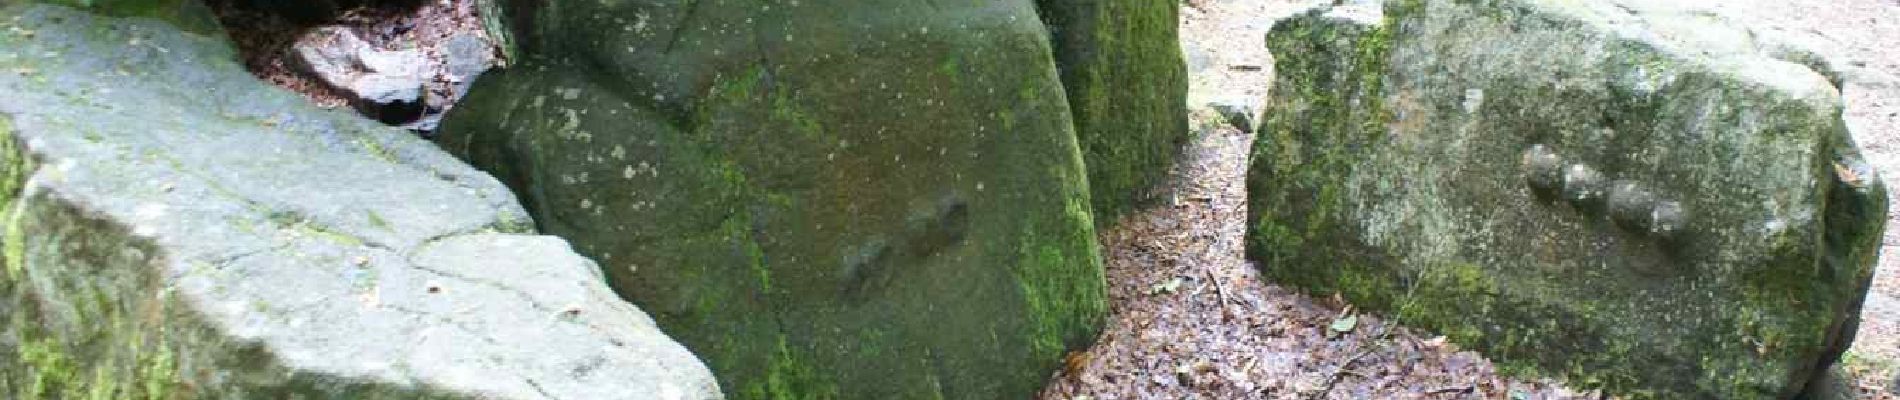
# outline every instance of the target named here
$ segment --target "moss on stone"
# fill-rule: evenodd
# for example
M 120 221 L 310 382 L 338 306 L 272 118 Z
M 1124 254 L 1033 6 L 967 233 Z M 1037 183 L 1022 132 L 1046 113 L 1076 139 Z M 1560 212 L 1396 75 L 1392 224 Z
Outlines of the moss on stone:
M 1051 32 L 1054 53 L 1088 171 L 1094 211 L 1098 221 L 1111 222 L 1150 199 L 1154 188 L 1161 183 L 1189 134 L 1186 108 L 1187 72 L 1177 38 L 1177 0 L 1111 0 L 1105 1 L 1037 0 L 1039 12 Z
M 1368 310 L 1396 313 L 1405 324 L 1433 329 L 1500 362 L 1501 371 L 1529 375 L 1561 375 L 1572 383 L 1632 398 L 1785 398 L 1795 395 L 1846 344 L 1873 253 L 1868 234 L 1879 231 L 1885 192 L 1877 183 L 1843 184 L 1833 168 L 1864 170 L 1839 123 L 1838 100 L 1812 98 L 1784 82 L 1758 82 L 1729 64 L 1684 58 L 1653 43 L 1614 36 L 1534 0 L 1475 2 L 1387 1 L 1385 22 L 1365 25 L 1317 11 L 1280 22 L 1267 40 L 1277 59 L 1274 93 L 1249 172 L 1249 254 L 1271 279 L 1322 294 L 1338 293 Z M 1519 158 L 1533 144 L 1558 149 L 1566 165 L 1585 164 L 1620 182 L 1633 182 L 1690 210 L 1695 222 L 1675 237 L 1654 233 L 1613 219 L 1604 205 L 1558 198 L 1528 188 Z M 1507 31 L 1513 41 L 1492 41 Z
M 1062 353 L 1092 342 L 1106 309 L 1084 165 L 1043 30 L 1028 1 L 976 5 L 821 4 L 764 10 L 743 4 L 700 1 L 686 19 L 686 10 L 659 4 L 578 4 L 511 16 L 516 33 L 524 55 L 517 66 L 486 75 L 442 125 L 443 146 L 514 187 L 544 231 L 564 236 L 602 265 L 616 291 L 654 313 L 657 322 L 708 362 L 732 398 L 1010 398 L 1031 396 L 1059 364 Z
M 165 21 L 185 31 L 208 36 L 221 36 L 225 33 L 212 11 L 199 0 L 29 0 L 82 8 L 103 15 L 119 17 L 146 17 Z

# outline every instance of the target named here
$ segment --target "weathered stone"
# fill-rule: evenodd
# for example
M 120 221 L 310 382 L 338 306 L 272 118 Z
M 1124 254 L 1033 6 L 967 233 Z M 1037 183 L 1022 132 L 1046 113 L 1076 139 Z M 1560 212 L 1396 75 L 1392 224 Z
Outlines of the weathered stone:
M 594 265 L 558 239 L 527 233 L 528 218 L 503 185 L 408 133 L 342 113 L 314 108 L 298 96 L 249 77 L 223 39 L 184 33 L 156 20 L 104 18 L 56 5 L 8 5 L 0 9 L 0 167 L 0 398 L 336 398 L 373 399 L 718 398 L 714 377 L 685 348 L 665 337 L 647 316 L 613 295 Z
M 493 63 L 494 46 L 487 41 L 476 35 L 467 33 L 459 33 L 447 40 L 442 46 L 441 52 L 445 58 L 444 62 L 447 78 L 461 87 L 471 82 L 479 75 L 491 67 Z
M 1526 0 L 1408 1 L 1315 11 L 1280 23 L 1266 39 L 1275 56 L 1278 77 L 1250 171 L 1250 254 L 1274 280 L 1320 293 L 1340 293 L 1359 306 L 1394 314 L 1406 324 L 1434 329 L 1499 361 L 1506 371 L 1560 375 L 1577 387 L 1603 387 L 1624 398 L 1789 399 L 1822 373 L 1850 340 L 1885 215 L 1885 190 L 1861 160 L 1840 119 L 1842 102 L 1827 78 L 1803 63 L 1779 60 L 1751 35 L 1699 10 L 1676 10 L 1663 2 Z
M 1225 121 L 1229 125 L 1243 132 L 1254 132 L 1255 124 L 1263 110 L 1263 104 L 1259 99 L 1247 96 L 1230 96 L 1212 100 L 1206 106 L 1218 113 Z
M 311 30 L 298 37 L 292 48 L 294 65 L 303 72 L 350 95 L 352 103 L 366 114 L 386 123 L 397 124 L 412 121 L 422 116 L 425 109 L 423 99 L 425 78 L 422 66 L 427 60 L 419 49 L 380 50 L 360 38 L 349 28 L 341 26 L 327 26 Z
M 925 5 L 887 1 L 779 3 L 766 6 L 753 2 L 577 2 L 555 7 L 518 9 L 511 17 L 518 57 L 510 67 L 486 73 L 444 120 L 441 145 L 513 186 L 544 230 L 567 238 L 602 265 L 616 290 L 654 314 L 660 325 L 705 359 L 731 396 L 741 398 L 1030 398 L 1058 365 L 1063 352 L 1092 342 L 1106 309 L 1083 163 L 1044 30 L 1029 0 Z
M 1047 24 L 1087 170 L 1096 220 L 1110 223 L 1152 197 L 1153 190 L 1163 179 L 1188 136 L 1186 70 L 1178 37 L 1178 2 L 1174 0 L 1035 0 L 1042 18 Z
M 208 35 L 222 35 L 223 31 L 216 17 L 206 5 L 198 0 L 47 0 L 38 2 L 64 5 L 86 9 L 92 12 L 104 15 L 123 17 L 146 17 L 165 21 L 180 29 L 190 32 Z M 21 0 L 0 0 L 0 5 L 28 2 Z

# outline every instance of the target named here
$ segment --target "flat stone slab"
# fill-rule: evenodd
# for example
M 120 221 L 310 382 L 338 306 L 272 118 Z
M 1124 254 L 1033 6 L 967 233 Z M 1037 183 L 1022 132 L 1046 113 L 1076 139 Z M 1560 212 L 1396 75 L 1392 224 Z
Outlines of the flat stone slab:
M 224 39 L 185 33 L 157 20 L 106 18 L 59 6 L 19 5 L 0 8 L 0 207 L 0 261 L 0 398 L 265 398 L 718 399 L 717 383 L 695 356 L 660 332 L 649 317 L 610 291 L 596 266 L 558 238 L 533 234 L 529 219 L 504 186 L 411 134 L 338 111 L 316 109 L 292 93 L 262 83 L 243 71 Z

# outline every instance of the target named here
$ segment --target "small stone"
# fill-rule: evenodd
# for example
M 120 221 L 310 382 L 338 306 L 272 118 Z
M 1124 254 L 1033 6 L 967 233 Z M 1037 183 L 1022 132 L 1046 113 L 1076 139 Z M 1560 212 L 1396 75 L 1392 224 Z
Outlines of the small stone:
M 424 77 L 422 65 L 428 60 L 419 50 L 406 50 L 384 51 L 375 48 L 345 27 L 332 26 L 315 29 L 298 38 L 293 45 L 292 65 L 303 73 L 318 78 L 326 84 L 350 94 L 353 103 L 363 112 L 386 123 L 397 124 L 411 121 L 421 116 Z
M 1604 177 L 1592 167 L 1582 164 L 1574 164 L 1565 169 L 1562 180 L 1562 192 L 1564 199 L 1578 205 L 1587 205 L 1602 199 L 1604 192 Z
M 1620 225 L 1628 229 L 1646 232 L 1651 226 L 1652 213 L 1656 205 L 1656 199 L 1654 195 L 1633 181 L 1618 180 L 1610 185 L 1607 202 L 1611 219 Z
M 1687 213 L 1679 202 L 1673 201 L 1661 201 L 1656 204 L 1651 213 L 1651 225 L 1649 229 L 1650 233 L 1662 238 L 1670 238 L 1687 228 Z
M 453 82 L 466 84 L 488 69 L 494 60 L 493 53 L 494 46 L 481 37 L 468 33 L 461 33 L 452 37 L 444 43 L 441 51 L 445 58 L 445 68 L 449 79 Z
M 1208 107 L 1219 113 L 1228 124 L 1244 132 L 1253 132 L 1255 122 L 1263 109 L 1263 104 L 1258 98 L 1242 96 L 1233 96 L 1212 101 L 1208 103 Z
M 1532 188 L 1552 193 L 1559 191 L 1563 185 L 1564 168 L 1562 158 L 1548 147 L 1542 144 L 1534 144 L 1522 154 L 1522 167 L 1524 168 L 1526 181 Z

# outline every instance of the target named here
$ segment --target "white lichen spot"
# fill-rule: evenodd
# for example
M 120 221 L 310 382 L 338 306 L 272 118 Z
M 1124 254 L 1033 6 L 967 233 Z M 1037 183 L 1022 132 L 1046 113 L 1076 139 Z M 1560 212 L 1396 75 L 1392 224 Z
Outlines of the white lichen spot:
M 1462 103 L 1462 107 L 1466 113 L 1474 113 L 1482 106 L 1484 99 L 1484 90 L 1476 88 L 1472 88 L 1464 91 L 1464 99 Z
M 571 133 L 577 131 L 580 123 L 579 119 L 579 115 L 577 111 L 573 109 L 564 109 L 564 113 L 566 120 L 563 124 L 561 130 L 566 131 Z
M 636 175 L 636 171 L 631 165 L 627 165 L 622 171 L 622 175 L 624 179 L 632 179 Z
M 626 155 L 626 151 L 624 147 L 620 145 L 616 144 L 610 152 L 609 155 L 613 158 L 617 160 L 624 160 Z

